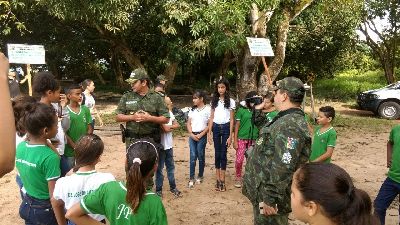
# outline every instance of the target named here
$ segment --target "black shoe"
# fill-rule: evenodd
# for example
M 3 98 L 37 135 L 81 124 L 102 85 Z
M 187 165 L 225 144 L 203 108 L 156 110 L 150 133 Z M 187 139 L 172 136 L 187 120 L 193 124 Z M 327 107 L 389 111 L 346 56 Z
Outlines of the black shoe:
M 175 198 L 182 197 L 182 193 L 176 188 L 174 189 L 172 189 L 171 192 L 173 194 Z
M 215 186 L 215 190 L 218 191 L 220 191 L 220 187 L 221 183 L 218 179 Z

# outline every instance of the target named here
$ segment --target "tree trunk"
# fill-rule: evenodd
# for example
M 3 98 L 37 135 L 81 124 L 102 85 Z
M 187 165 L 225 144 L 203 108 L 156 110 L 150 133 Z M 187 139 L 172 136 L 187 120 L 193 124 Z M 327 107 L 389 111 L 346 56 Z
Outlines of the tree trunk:
M 173 84 L 178 67 L 179 63 L 177 62 L 172 62 L 165 68 L 163 74 L 166 78 L 168 81 L 167 85 L 170 86 Z
M 103 77 L 101 73 L 99 68 L 97 67 L 99 66 L 95 66 L 94 71 L 100 81 L 101 84 L 104 85 L 106 84 L 106 82 Z
M 392 63 L 388 60 L 386 60 L 382 65 L 384 69 L 385 77 L 387 81 L 388 84 L 391 84 L 395 82 L 395 76 L 394 67 Z
M 129 65 L 132 70 L 138 68 L 144 68 L 144 65 L 142 64 L 139 56 L 133 53 L 133 52 L 123 41 L 122 43 L 118 43 L 115 47 L 116 47 L 116 51 L 121 54 L 121 55 L 125 60 L 125 62 Z
M 223 60 L 222 61 L 217 71 L 217 76 L 224 76 L 226 75 L 230 65 L 230 64 L 235 61 L 233 60 L 232 59 L 233 56 L 231 51 L 225 51 Z
M 121 69 L 119 60 L 118 55 L 115 51 L 112 50 L 111 63 L 111 65 L 112 67 L 116 78 L 117 84 L 119 87 L 123 87 L 126 86 L 124 80 Z
M 249 48 L 246 42 L 246 45 L 242 47 L 242 49 L 237 58 L 236 64 L 237 68 L 237 91 L 239 99 L 243 100 L 247 92 L 252 90 L 257 91 L 257 80 L 258 66 L 260 62 L 260 58 L 251 56 Z

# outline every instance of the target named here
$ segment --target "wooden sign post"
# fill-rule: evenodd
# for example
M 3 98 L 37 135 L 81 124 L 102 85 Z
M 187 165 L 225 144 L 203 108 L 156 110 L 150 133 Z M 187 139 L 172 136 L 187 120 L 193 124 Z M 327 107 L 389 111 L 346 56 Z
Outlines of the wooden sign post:
M 7 43 L 9 63 L 22 64 L 26 64 L 27 68 L 27 73 L 25 77 L 20 83 L 24 83 L 24 82 L 28 81 L 29 93 L 30 97 L 33 94 L 32 89 L 32 75 L 31 64 L 46 64 L 45 61 L 45 50 L 43 45 L 37 45 L 15 44 L 8 44 Z

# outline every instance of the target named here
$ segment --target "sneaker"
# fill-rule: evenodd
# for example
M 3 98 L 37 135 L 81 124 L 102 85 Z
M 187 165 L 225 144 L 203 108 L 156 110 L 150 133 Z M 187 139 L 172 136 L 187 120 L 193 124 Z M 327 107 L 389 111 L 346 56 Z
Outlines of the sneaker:
M 215 189 L 216 191 L 220 191 L 221 190 L 220 187 L 221 183 L 218 179 L 216 182 Z
M 171 192 L 174 196 L 175 198 L 182 197 L 182 193 L 176 188 L 172 190 L 171 191 Z
M 192 180 L 190 180 L 188 184 L 188 188 L 192 189 L 194 186 L 194 181 Z
M 203 177 L 197 177 L 196 182 L 196 184 L 201 184 L 203 181 Z
M 219 191 L 224 192 L 226 191 L 226 186 L 224 181 L 220 181 L 220 186 Z
M 156 191 L 156 193 L 161 199 L 162 197 L 162 191 L 160 190 L 161 191 Z
M 242 182 L 239 180 L 237 180 L 234 185 L 236 188 L 241 188 L 242 186 Z

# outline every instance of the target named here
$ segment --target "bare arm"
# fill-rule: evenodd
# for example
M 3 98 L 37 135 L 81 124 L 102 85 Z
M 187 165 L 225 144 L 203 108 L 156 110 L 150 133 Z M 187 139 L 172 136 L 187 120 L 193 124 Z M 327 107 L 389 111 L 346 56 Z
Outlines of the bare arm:
M 209 144 L 212 144 L 212 139 L 211 134 L 212 136 L 212 130 L 214 115 L 215 110 L 213 109 L 211 109 L 211 112 L 208 124 L 208 136 L 207 136 Z
M 229 145 L 230 146 L 232 141 L 232 137 L 234 126 L 234 121 L 235 123 L 234 116 L 234 110 L 232 110 L 234 109 L 230 110 L 230 131 L 229 136 L 227 140 L 227 143 L 226 144 L 229 149 Z
M 389 168 L 391 167 L 392 159 L 393 147 L 393 143 L 390 141 L 388 141 L 387 144 L 387 167 Z
M 98 221 L 97 221 L 86 214 L 86 213 L 81 207 L 79 202 L 75 204 L 67 211 L 67 212 L 65 216 L 67 219 L 71 220 L 76 224 L 95 225 L 105 225 Z
M 0 108 L 2 111 L 0 118 L 0 122 L 1 126 L 0 131 L 0 147 L 1 145 L 0 154 L 0 178 L 13 170 L 15 161 L 15 152 L 16 148 L 15 143 L 15 126 L 13 112 L 10 99 L 11 99 L 8 85 L 7 80 L 7 76 L 9 68 L 8 60 L 3 53 L 0 53 Z
M 64 202 L 60 200 L 57 200 L 53 198 L 53 194 L 55 186 L 56 181 L 54 180 L 50 180 L 52 181 L 48 181 L 48 186 L 51 202 L 52 207 L 57 221 L 58 225 L 65 225 L 67 224 L 66 221 L 64 214 Z
M 87 128 L 87 134 L 93 134 L 93 130 L 94 131 L 90 123 L 89 125 L 88 123 Z
M 323 162 L 329 158 L 331 158 L 333 153 L 334 147 L 332 147 L 328 146 L 326 152 L 313 161 L 311 162 Z
M 236 149 L 237 151 L 238 145 L 238 132 L 240 125 L 240 120 L 236 120 L 235 126 L 234 137 L 233 145 L 234 149 Z
M 76 144 L 66 133 L 65 136 L 67 140 L 67 144 L 74 149 L 75 149 L 76 145 Z

